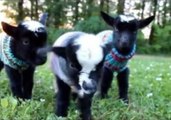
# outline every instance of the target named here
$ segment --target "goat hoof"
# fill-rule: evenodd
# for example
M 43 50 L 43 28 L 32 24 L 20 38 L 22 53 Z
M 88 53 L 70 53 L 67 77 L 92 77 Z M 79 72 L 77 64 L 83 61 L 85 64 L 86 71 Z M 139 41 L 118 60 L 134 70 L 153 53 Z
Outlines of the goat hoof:
M 120 98 L 120 99 L 123 104 L 128 105 L 129 104 L 129 100 L 124 98 Z

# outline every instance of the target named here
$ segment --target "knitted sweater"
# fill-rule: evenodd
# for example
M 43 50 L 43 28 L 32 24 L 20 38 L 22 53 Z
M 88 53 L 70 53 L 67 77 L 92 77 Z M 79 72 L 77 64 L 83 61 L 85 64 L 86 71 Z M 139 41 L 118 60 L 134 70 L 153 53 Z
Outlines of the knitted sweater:
M 24 70 L 25 69 L 28 67 L 28 64 L 25 62 L 21 60 L 14 56 L 12 51 L 11 48 L 11 37 L 10 37 L 7 35 L 3 34 L 2 36 L 1 34 L 0 41 L 0 62 L 1 60 L 4 64 L 9 66 L 14 69 Z
M 108 54 L 106 55 L 105 60 L 104 66 L 115 72 L 121 72 L 127 68 L 127 64 L 130 58 L 131 59 L 135 53 L 136 49 L 136 45 L 135 44 L 130 54 L 125 56 L 119 53 L 116 49 L 117 48 L 112 47 L 112 48 Z M 105 44 L 111 43 L 112 45 L 113 37 L 113 32 L 109 31 L 105 33 L 100 35 L 100 36 L 104 45 Z

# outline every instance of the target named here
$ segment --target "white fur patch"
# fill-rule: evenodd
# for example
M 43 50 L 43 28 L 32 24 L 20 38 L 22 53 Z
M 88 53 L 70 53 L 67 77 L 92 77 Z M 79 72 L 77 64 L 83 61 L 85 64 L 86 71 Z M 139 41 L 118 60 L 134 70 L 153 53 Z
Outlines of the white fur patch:
M 82 88 L 81 90 L 85 93 L 88 94 L 91 92 L 89 91 L 87 91 L 83 89 L 83 87 L 82 86 L 84 81 L 89 84 L 92 84 L 92 80 L 89 78 L 89 74 L 85 73 L 80 73 L 79 78 L 79 84 Z
M 85 93 L 83 89 L 78 90 L 75 86 L 71 86 L 72 92 L 77 93 L 80 98 L 83 98 L 84 97 L 84 93 Z
M 77 51 L 76 53 L 79 64 L 82 66 L 82 69 L 79 76 L 79 83 L 82 88 L 82 86 L 84 81 L 91 84 L 91 79 L 89 77 L 90 72 L 95 70 L 96 66 L 97 65 L 102 61 L 103 57 L 103 50 L 101 44 L 101 42 L 99 38 L 93 35 L 87 34 L 89 35 L 84 35 L 79 37 L 78 40 L 76 40 L 74 44 L 77 45 L 81 46 L 80 47 Z M 84 89 L 84 93 L 88 93 L 89 95 L 89 91 L 85 91 Z
M 121 15 L 119 16 L 121 20 L 121 22 L 129 22 L 133 20 L 135 20 L 135 18 L 133 16 L 129 15 Z
M 26 21 L 21 24 L 26 27 L 28 30 L 33 31 L 33 32 L 38 31 L 38 29 L 43 27 L 44 29 L 45 26 L 39 22 L 35 21 Z
M 80 98 L 83 98 L 85 93 L 88 94 L 90 94 L 90 92 L 83 89 L 84 88 L 78 89 L 74 86 L 71 86 L 72 92 L 77 93 Z
M 82 36 L 81 36 L 76 40 L 74 44 L 77 45 L 81 46 L 80 47 L 77 51 L 76 53 L 78 61 L 82 67 L 82 68 L 81 72 L 85 73 L 89 73 L 94 70 L 95 70 L 96 65 L 100 63 L 102 61 L 103 57 L 103 51 L 100 40 L 99 38 L 93 35 L 88 34 L 87 36 L 87 34 Z

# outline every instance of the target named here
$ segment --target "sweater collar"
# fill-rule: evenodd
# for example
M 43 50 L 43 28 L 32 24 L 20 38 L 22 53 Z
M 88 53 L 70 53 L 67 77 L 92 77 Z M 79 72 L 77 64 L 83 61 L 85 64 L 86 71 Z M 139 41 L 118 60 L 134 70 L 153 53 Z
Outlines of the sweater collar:
M 2 46 L 3 56 L 4 62 L 8 63 L 6 64 L 15 69 L 23 70 L 27 69 L 29 65 L 24 61 L 16 57 L 13 53 L 11 47 L 11 40 L 12 42 L 11 37 L 7 36 L 6 35 L 3 41 L 3 48 Z
M 136 45 L 134 44 L 133 48 L 129 54 L 127 55 L 123 55 L 119 53 L 116 49 L 117 48 L 112 48 L 112 49 L 111 53 L 114 59 L 120 62 L 126 61 L 133 57 L 133 56 L 135 53 L 136 49 Z

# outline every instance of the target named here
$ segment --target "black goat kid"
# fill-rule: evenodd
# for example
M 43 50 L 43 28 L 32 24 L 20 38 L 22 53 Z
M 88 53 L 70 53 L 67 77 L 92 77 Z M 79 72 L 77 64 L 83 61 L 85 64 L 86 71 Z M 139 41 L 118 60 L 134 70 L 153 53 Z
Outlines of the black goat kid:
M 6 71 L 10 81 L 10 85 L 13 95 L 18 98 L 27 99 L 31 99 L 32 93 L 33 83 L 33 79 L 35 68 L 37 65 L 41 65 L 45 63 L 47 58 L 46 52 L 46 48 L 47 34 L 45 26 L 41 23 L 45 23 L 47 16 L 46 12 L 40 19 L 40 22 L 36 21 L 24 21 L 20 23 L 17 27 L 15 26 L 10 25 L 4 22 L 2 22 L 2 27 L 4 31 L 7 34 L 3 34 L 0 38 L 0 72 L 3 67 L 4 67 Z
M 154 18 L 154 16 L 152 16 L 142 20 L 138 20 L 136 19 L 132 16 L 124 15 L 120 15 L 114 18 L 103 12 L 101 12 L 101 15 L 105 22 L 109 25 L 113 27 L 113 31 L 109 30 L 103 31 L 96 35 L 101 38 L 101 40 L 106 47 L 108 52 L 106 54 L 104 66 L 102 78 L 100 83 L 100 87 L 98 92 L 102 98 L 106 97 L 109 89 L 111 85 L 113 77 L 113 73 L 117 71 L 117 76 L 119 92 L 119 98 L 126 102 L 127 104 L 128 100 L 128 95 L 129 75 L 129 69 L 127 66 L 128 60 L 135 54 L 136 48 L 137 31 L 143 28 L 149 24 Z

